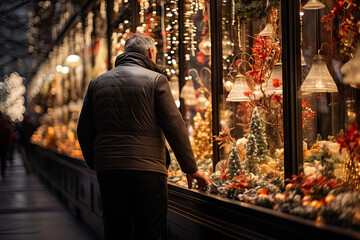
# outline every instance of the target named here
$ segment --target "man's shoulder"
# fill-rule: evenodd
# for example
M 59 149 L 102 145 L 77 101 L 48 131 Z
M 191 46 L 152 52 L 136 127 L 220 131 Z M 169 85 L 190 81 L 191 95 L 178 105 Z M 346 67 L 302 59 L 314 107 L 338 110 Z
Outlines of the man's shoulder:
M 112 69 L 117 76 L 125 75 L 131 77 L 142 77 L 149 78 L 149 77 L 153 79 L 157 78 L 159 76 L 166 76 L 156 71 L 154 71 L 145 67 L 134 64 L 126 64 L 115 67 L 116 68 Z

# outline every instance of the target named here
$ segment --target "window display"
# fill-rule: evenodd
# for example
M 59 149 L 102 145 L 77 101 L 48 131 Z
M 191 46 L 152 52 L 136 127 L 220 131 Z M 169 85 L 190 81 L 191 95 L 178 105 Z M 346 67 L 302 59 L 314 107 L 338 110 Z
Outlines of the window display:
M 213 181 L 209 188 L 209 192 L 230 198 L 262 205 L 271 205 L 271 195 L 280 192 L 284 186 L 283 165 L 283 138 L 282 79 L 281 48 L 279 26 L 279 1 L 266 2 L 262 1 L 254 1 L 247 3 L 243 1 L 222 1 L 221 17 L 222 23 L 222 58 L 223 74 L 222 89 L 219 106 L 220 110 L 220 135 L 214 139 L 219 142 L 221 150 L 220 159 L 215 168 L 215 172 L 212 176 Z M 257 9 L 252 12 L 248 9 Z

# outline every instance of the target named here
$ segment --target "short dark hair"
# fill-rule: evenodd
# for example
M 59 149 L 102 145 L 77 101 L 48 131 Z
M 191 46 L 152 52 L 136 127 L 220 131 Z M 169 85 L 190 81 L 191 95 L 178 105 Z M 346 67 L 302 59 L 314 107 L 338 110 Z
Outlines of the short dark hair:
M 156 48 L 154 39 L 147 35 L 143 33 L 136 33 L 132 35 L 126 40 L 124 51 L 127 52 L 136 52 L 141 54 L 146 55 L 148 50 L 151 48 L 155 50 Z

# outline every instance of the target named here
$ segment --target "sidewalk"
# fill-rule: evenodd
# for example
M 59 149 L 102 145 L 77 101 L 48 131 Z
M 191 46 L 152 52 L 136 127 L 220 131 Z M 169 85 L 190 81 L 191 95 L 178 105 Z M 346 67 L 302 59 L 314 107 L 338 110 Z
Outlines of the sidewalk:
M 27 174 L 19 152 L 15 150 L 13 163 L 8 162 L 5 177 L 0 180 L 0 240 L 93 240 L 98 239 L 95 235 L 87 231 L 67 210 L 58 199 L 54 197 L 50 191 L 43 185 L 35 174 Z

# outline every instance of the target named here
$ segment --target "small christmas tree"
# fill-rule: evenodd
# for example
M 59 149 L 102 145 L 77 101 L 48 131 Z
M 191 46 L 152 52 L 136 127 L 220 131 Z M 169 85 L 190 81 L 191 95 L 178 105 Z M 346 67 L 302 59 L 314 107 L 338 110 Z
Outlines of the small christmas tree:
M 254 135 L 257 148 L 257 158 L 262 162 L 266 161 L 269 156 L 268 144 L 267 144 L 264 127 L 258 111 L 257 107 L 255 107 L 252 114 L 251 118 L 250 127 L 250 134 Z
M 245 164 L 246 169 L 248 173 L 249 174 L 258 175 L 259 171 L 259 163 L 260 161 L 257 155 L 257 146 L 255 141 L 255 137 L 253 134 L 249 134 L 248 137 L 248 141 L 246 145 Z
M 335 169 L 334 165 L 334 161 L 331 156 L 329 152 L 329 149 L 324 145 L 321 150 L 320 155 L 320 159 L 321 167 L 320 172 L 322 176 L 326 177 L 327 180 L 329 180 L 336 177 L 334 173 Z
M 241 161 L 235 145 L 231 147 L 232 148 L 228 158 L 228 179 L 232 179 L 241 173 L 242 168 L 241 163 Z
M 214 136 L 214 141 L 218 141 L 221 148 L 225 146 L 225 144 L 230 142 L 234 144 L 233 145 L 230 153 L 228 158 L 226 170 L 226 178 L 231 181 L 234 177 L 238 176 L 242 171 L 241 160 L 239 156 L 238 152 L 236 148 L 236 143 L 235 139 L 231 137 L 230 131 L 234 129 L 235 128 L 227 128 L 229 129 L 222 130 L 219 135 L 220 136 Z

